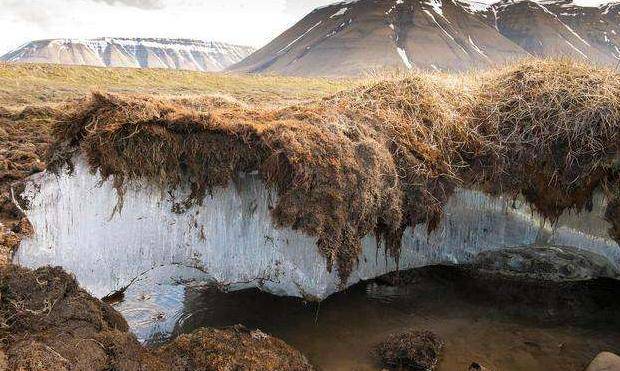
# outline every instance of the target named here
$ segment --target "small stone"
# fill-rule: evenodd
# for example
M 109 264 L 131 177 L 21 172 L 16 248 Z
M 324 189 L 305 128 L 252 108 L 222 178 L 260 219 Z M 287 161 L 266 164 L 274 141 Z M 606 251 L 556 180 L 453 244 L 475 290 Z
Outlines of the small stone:
M 620 371 L 620 358 L 618 355 L 608 352 L 602 352 L 597 355 L 587 368 L 586 371 Z
M 620 271 L 605 257 L 592 252 L 586 251 L 573 247 L 545 245 L 510 248 L 482 252 L 475 257 L 473 267 L 481 273 L 496 274 L 510 278 L 539 281 L 563 282 L 588 280 L 601 277 L 620 278 Z

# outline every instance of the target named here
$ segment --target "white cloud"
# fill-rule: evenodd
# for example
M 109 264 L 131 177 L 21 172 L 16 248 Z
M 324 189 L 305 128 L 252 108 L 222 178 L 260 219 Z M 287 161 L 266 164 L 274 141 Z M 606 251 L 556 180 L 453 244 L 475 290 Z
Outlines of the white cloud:
M 146 9 L 159 9 L 165 7 L 165 4 L 163 0 L 93 0 L 96 1 L 104 2 L 111 5 L 117 5 L 115 4 Z
M 67 0 L 0 0 L 0 55 L 31 40 L 53 38 L 90 38 L 107 36 L 114 37 L 164 37 L 189 38 L 229 42 L 260 47 L 288 28 L 315 7 L 335 2 L 331 0 Z M 598 0 L 577 0 L 583 4 L 598 3 Z
M 301 7 L 293 11 L 287 8 L 287 0 L 211 0 L 207 1 L 195 0 L 0 0 L 0 55 L 29 41 L 37 39 L 60 38 L 88 38 L 108 36 L 113 37 L 125 36 L 130 37 L 172 37 L 222 41 L 259 47 L 263 45 L 292 25 L 303 16 L 307 8 Z

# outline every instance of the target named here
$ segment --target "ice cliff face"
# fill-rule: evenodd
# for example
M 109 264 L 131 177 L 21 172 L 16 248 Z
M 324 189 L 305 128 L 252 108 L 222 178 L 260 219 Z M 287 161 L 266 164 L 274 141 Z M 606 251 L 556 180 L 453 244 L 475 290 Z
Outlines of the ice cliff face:
M 174 205 L 186 195 L 183 191 L 164 193 L 148 185 L 130 184 L 126 192 L 122 210 L 116 210 L 118 199 L 111 181 L 101 182 L 99 175 L 91 173 L 83 160 L 77 159 L 74 173 L 57 176 L 46 172 L 31 177 L 23 196 L 28 204 L 27 215 L 34 227 L 35 235 L 23 241 L 14 258 L 16 264 L 33 268 L 49 265 L 62 267 L 74 274 L 81 285 L 98 298 L 125 288 L 123 303 L 116 305 L 140 340 L 147 340 L 163 333 L 168 334 L 182 318 L 186 285 L 213 284 L 228 290 L 257 287 L 275 294 L 321 299 L 341 289 L 337 272 L 327 270 L 325 259 L 317 252 L 316 239 L 286 228 L 274 228 L 269 213 L 277 198 L 256 174 L 240 174 L 237 180 L 226 188 L 218 189 L 200 205 L 181 213 L 173 213 Z M 602 218 L 606 206 L 603 197 L 596 197 L 592 211 L 580 214 L 566 213 L 554 224 L 545 221 L 522 202 L 490 197 L 479 192 L 460 189 L 446 205 L 445 216 L 436 230 L 429 235 L 424 225 L 405 231 L 399 263 L 384 252 L 383 244 L 370 235 L 363 240 L 363 253 L 347 285 L 392 271 L 440 263 L 469 263 L 482 251 L 542 243 L 572 246 L 599 254 L 616 266 L 620 266 L 620 246 L 606 234 L 609 226 Z
M 152 39 L 130 38 L 99 38 L 97 39 L 60 39 L 33 41 L 1 57 L 0 61 L 28 63 L 45 63 L 110 67 L 161 68 L 204 71 L 220 71 L 235 63 L 239 62 L 253 52 L 254 48 L 223 43 L 181 39 Z
M 137 278 L 156 274 L 156 280 L 182 282 L 194 281 L 214 283 L 232 289 L 256 287 L 278 295 L 288 295 L 322 299 L 341 289 L 337 272 L 327 270 L 325 259 L 318 252 L 315 239 L 288 228 L 275 228 L 268 213 L 278 196 L 266 188 L 258 175 L 240 174 L 239 179 L 226 188 L 218 189 L 199 206 L 195 206 L 183 213 L 174 213 L 175 203 L 183 199 L 183 191 L 165 194 L 145 185 L 130 185 L 125 195 L 122 210 L 116 209 L 118 198 L 110 180 L 102 184 L 98 174 L 91 174 L 83 161 L 79 160 L 73 174 L 58 176 L 46 173 L 33 177 L 23 196 L 29 203 L 27 214 L 35 230 L 34 236 L 23 241 L 15 257 L 16 263 L 32 268 L 47 265 L 60 265 L 75 274 L 79 282 L 94 295 L 101 297 L 128 286 Z M 404 269 L 440 263 L 469 263 L 480 251 L 540 243 L 550 243 L 576 247 L 603 255 L 616 265 L 620 264 L 620 246 L 606 234 L 609 226 L 603 219 L 605 201 L 599 196 L 591 212 L 564 215 L 553 225 L 539 217 L 526 203 L 488 196 L 478 192 L 460 189 L 446 205 L 445 215 L 436 231 L 429 234 L 423 225 L 407 230 L 402 241 L 402 251 L 398 265 Z M 385 253 L 381 242 L 368 235 L 363 241 L 364 251 L 347 285 L 398 269 L 396 260 Z

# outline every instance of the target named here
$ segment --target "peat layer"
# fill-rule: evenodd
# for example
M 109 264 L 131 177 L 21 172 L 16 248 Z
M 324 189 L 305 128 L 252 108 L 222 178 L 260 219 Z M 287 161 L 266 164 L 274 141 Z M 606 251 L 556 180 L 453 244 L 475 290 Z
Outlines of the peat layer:
M 55 138 L 49 165 L 54 172 L 65 168 L 78 152 L 85 156 L 90 166 L 105 178 L 112 178 L 119 195 L 119 209 L 122 205 L 124 187 L 131 181 L 149 181 L 165 189 L 190 185 L 191 193 L 174 208 L 179 212 L 203 199 L 213 188 L 227 186 L 239 172 L 258 170 L 268 186 L 275 188 L 280 198 L 272 211 L 273 221 L 318 238 L 318 248 L 331 266 L 337 268 L 343 284 L 354 267 L 361 248 L 361 238 L 372 233 L 385 240 L 388 250 L 397 258 L 403 229 L 424 223 L 432 231 L 440 219 L 443 207 L 457 186 L 478 189 L 495 195 L 524 196 L 544 216 L 553 220 L 570 207 L 579 210 L 590 207 L 594 190 L 602 190 L 610 201 L 606 216 L 613 226 L 609 233 L 620 242 L 620 78 L 615 72 L 565 60 L 529 60 L 475 77 L 420 74 L 373 83 L 317 101 L 274 109 L 251 108 L 219 99 L 206 99 L 189 109 L 183 103 L 149 97 L 96 94 L 80 102 L 69 105 L 53 130 Z
M 29 106 L 18 112 L 5 109 L 0 106 L 0 267 L 9 264 L 12 252 L 19 244 L 21 237 L 32 232 L 31 226 L 21 210 L 13 202 L 11 192 L 11 186 L 31 175 L 45 169 L 45 155 L 52 140 L 51 129 L 54 119 L 54 110 L 48 107 L 39 107 Z M 16 187 L 16 194 L 20 188 Z

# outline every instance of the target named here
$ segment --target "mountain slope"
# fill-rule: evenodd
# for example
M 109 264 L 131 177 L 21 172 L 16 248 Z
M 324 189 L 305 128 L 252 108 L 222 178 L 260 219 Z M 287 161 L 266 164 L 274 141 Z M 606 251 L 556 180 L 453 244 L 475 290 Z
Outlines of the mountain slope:
M 532 55 L 544 57 L 553 56 L 567 56 L 573 58 L 585 60 L 600 64 L 608 64 L 617 63 L 620 53 L 615 45 L 620 45 L 620 39 L 616 33 L 619 28 L 618 8 L 613 4 L 601 7 L 589 7 L 577 6 L 569 0 L 535 2 L 527 0 L 522 1 L 504 0 L 493 5 L 485 18 L 490 24 L 494 24 L 499 32 L 522 47 Z
M 1 57 L 0 61 L 30 63 L 44 63 L 114 67 L 157 68 L 177 69 L 203 71 L 219 71 L 243 59 L 253 52 L 252 48 L 221 43 L 182 39 L 101 38 L 88 40 L 72 39 L 58 39 L 34 41 Z
M 490 26 L 467 4 L 451 0 L 428 2 L 413 0 L 395 0 L 383 1 L 362 0 L 354 2 L 345 2 L 317 9 L 266 46 L 232 68 L 236 71 L 261 72 L 274 72 L 299 75 L 351 75 L 378 68 L 408 68 L 414 66 L 427 69 L 462 69 L 501 62 L 527 55 L 520 47 L 498 33 Z
M 231 71 L 259 73 L 268 72 L 292 75 L 356 75 L 377 69 L 405 69 L 418 68 L 430 70 L 463 70 L 498 64 L 528 56 L 566 56 L 602 64 L 614 64 L 620 59 L 620 6 L 614 4 L 597 7 L 580 7 L 567 0 L 535 2 L 528 0 L 504 0 L 493 5 L 457 0 L 359 0 L 343 2 L 316 9 L 266 46 L 232 67 Z

